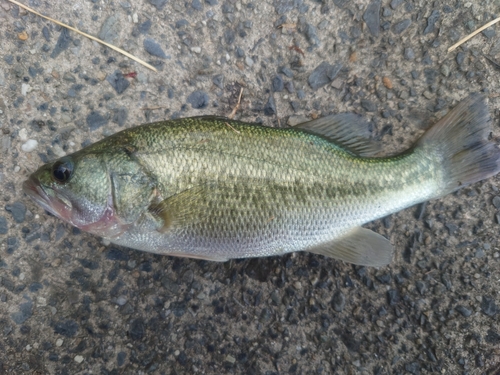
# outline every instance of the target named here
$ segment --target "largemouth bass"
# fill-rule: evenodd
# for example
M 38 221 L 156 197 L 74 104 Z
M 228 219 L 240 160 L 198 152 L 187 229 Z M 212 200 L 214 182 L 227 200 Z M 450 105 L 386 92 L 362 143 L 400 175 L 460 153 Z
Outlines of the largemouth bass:
M 500 169 L 500 151 L 488 138 L 490 130 L 488 109 L 482 96 L 474 94 L 460 103 L 422 136 L 410 150 L 394 157 L 376 157 L 375 142 L 366 137 L 367 127 L 354 114 L 339 114 L 308 122 L 293 128 L 272 128 L 215 117 L 196 117 L 147 124 L 122 131 L 85 148 L 41 167 L 23 185 L 24 191 L 47 211 L 76 227 L 105 238 L 116 244 L 154 253 L 222 261 L 234 258 L 269 256 L 304 250 L 360 265 L 381 266 L 390 263 L 393 248 L 387 238 L 360 226 L 420 202 L 446 195 L 462 187 L 497 174 Z

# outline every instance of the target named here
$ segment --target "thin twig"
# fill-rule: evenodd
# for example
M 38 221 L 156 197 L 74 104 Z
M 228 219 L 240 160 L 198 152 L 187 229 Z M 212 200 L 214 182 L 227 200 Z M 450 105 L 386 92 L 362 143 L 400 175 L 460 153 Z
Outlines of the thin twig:
M 240 91 L 238 101 L 236 105 L 233 109 L 229 116 L 228 117 L 229 119 L 233 119 L 236 113 L 240 106 L 243 90 L 243 88 L 241 88 Z
M 240 131 L 239 131 L 232 126 L 227 122 L 224 123 L 231 129 L 238 134 L 240 134 Z
M 117 47 L 88 34 L 68 25 L 46 16 L 18 2 L 14 0 L 6 0 L 32 13 L 41 17 L 57 24 L 68 29 L 78 33 L 88 38 L 104 45 L 126 56 L 135 61 L 156 72 L 158 72 L 156 68 L 140 59 L 121 49 Z
M 485 29 L 491 26 L 500 21 L 500 17 L 489 22 L 483 26 L 473 32 L 459 41 L 448 49 L 448 53 L 454 50 L 462 44 L 472 38 L 476 35 L 481 32 Z

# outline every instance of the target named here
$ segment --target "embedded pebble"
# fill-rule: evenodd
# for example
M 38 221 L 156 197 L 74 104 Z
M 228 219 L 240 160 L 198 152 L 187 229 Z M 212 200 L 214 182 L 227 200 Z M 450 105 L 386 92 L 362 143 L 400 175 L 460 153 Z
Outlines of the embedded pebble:
M 38 145 L 38 141 L 31 139 L 30 139 L 24 143 L 21 147 L 21 149 L 25 152 L 30 152 L 34 151 L 37 147 Z
M 431 14 L 428 18 L 427 21 L 427 25 L 423 32 L 423 36 L 424 35 L 431 33 L 435 30 L 435 25 L 438 20 L 439 20 L 440 16 L 440 12 L 437 10 L 433 10 Z
M 86 122 L 88 126 L 91 131 L 94 131 L 100 128 L 108 123 L 108 119 L 103 116 L 100 112 L 94 111 L 87 116 L 86 121 Z
M 344 294 L 339 290 L 337 290 L 334 294 L 332 300 L 332 306 L 334 310 L 338 312 L 342 312 L 344 310 L 346 303 L 346 299 Z
M 334 80 L 337 75 L 342 68 L 342 64 L 338 63 L 332 65 L 326 62 L 323 62 L 315 68 L 308 78 L 308 83 L 312 89 L 316 90 Z
M 71 41 L 72 43 L 72 38 L 70 34 L 70 30 L 66 28 L 62 27 L 61 30 L 58 40 L 50 56 L 50 57 L 54 59 L 59 56 L 62 52 L 69 48 Z
M 149 0 L 150 3 L 158 10 L 162 10 L 165 6 L 166 5 L 168 0 Z
M 272 116 L 276 114 L 276 106 L 274 98 L 272 94 L 270 94 L 268 100 L 265 105 L 263 109 L 265 115 L 268 116 Z
M 254 63 L 253 59 L 248 56 L 246 56 L 245 59 L 245 63 L 248 67 L 252 67 Z
M 380 14 L 381 0 L 373 0 L 367 7 L 363 15 L 363 19 L 367 25 L 368 29 L 373 36 L 378 36 L 380 32 Z
M 120 306 L 122 306 L 126 304 L 127 302 L 127 298 L 124 296 L 119 296 L 116 301 L 116 303 Z
M 25 219 L 27 209 L 24 203 L 19 201 L 17 201 L 12 204 L 9 204 L 5 205 L 5 210 L 11 213 L 12 216 L 14 220 L 18 223 L 23 223 Z
M 54 332 L 56 333 L 67 337 L 71 337 L 75 336 L 79 328 L 79 327 L 78 323 L 71 319 L 67 319 L 69 320 L 60 321 L 54 324 Z
M 283 80 L 280 75 L 277 75 L 273 77 L 272 82 L 272 90 L 275 92 L 279 92 L 283 91 L 284 87 L 284 83 Z
M 207 93 L 203 91 L 193 91 L 187 98 L 187 103 L 191 104 L 192 108 L 197 109 L 202 109 L 208 106 L 209 102 L 209 97 Z
M 481 305 L 481 309 L 483 313 L 487 315 L 492 317 L 496 315 L 498 312 L 498 308 L 493 298 L 487 296 L 483 296 L 482 298 Z
M 395 24 L 392 28 L 393 32 L 397 34 L 400 34 L 407 29 L 411 25 L 411 21 L 410 19 L 406 19 L 404 20 L 399 22 Z
M 22 324 L 28 320 L 32 315 L 33 311 L 33 303 L 31 299 L 29 297 L 25 296 L 26 302 L 20 304 L 17 312 L 11 314 L 11 318 L 17 325 Z
M 500 209 L 500 196 L 495 196 L 492 200 L 492 202 L 495 207 L 495 208 Z
M 377 109 L 377 105 L 373 102 L 369 100 L 365 99 L 364 98 L 361 102 L 361 104 L 362 108 L 366 110 L 368 112 L 375 112 Z
M 110 85 L 114 88 L 117 93 L 117 94 L 121 94 L 129 87 L 130 83 L 123 75 L 121 71 L 117 69 L 114 73 L 110 74 L 106 77 L 106 81 L 110 83 Z
M 8 230 L 8 225 L 7 220 L 4 216 L 0 216 L 0 235 L 7 234 Z
M 160 45 L 160 44 L 151 38 L 145 38 L 143 42 L 143 45 L 146 51 L 147 52 L 153 56 L 165 59 L 167 58 L 167 56 Z
M 459 305 L 454 309 L 457 310 L 462 316 L 467 317 L 469 317 L 472 313 L 472 311 L 464 306 L 463 305 Z
M 24 96 L 28 95 L 26 94 L 30 92 L 31 92 L 32 88 L 29 84 L 23 83 L 21 86 L 21 94 Z
M 104 40 L 106 42 L 111 44 L 115 44 L 118 40 L 121 29 L 120 18 L 119 14 L 115 13 L 117 14 L 113 14 L 106 19 L 102 25 L 101 29 L 98 35 L 100 39 Z

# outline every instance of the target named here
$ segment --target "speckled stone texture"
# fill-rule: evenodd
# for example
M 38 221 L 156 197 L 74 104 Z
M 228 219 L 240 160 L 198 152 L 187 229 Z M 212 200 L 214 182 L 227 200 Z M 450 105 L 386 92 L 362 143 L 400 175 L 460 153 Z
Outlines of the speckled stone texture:
M 472 92 L 484 92 L 489 99 L 494 139 L 498 139 L 500 46 L 496 25 L 449 54 L 447 48 L 494 17 L 499 10 L 495 1 L 331 0 L 219 0 L 61 1 L 24 1 L 39 11 L 94 35 L 99 35 L 157 67 L 158 74 L 111 50 L 0 0 L 0 326 L 0 373 L 5 374 L 431 374 L 494 374 L 500 371 L 500 326 L 499 181 L 496 177 L 366 226 L 389 238 L 396 248 L 392 264 L 380 269 L 353 266 L 317 255 L 301 253 L 279 257 L 218 263 L 158 256 L 105 244 L 102 240 L 70 227 L 44 212 L 21 192 L 22 181 L 42 163 L 77 150 L 123 128 L 157 120 L 200 115 L 230 116 L 243 87 L 243 98 L 234 118 L 276 126 L 343 111 L 360 112 L 371 123 L 387 154 L 407 149 L 431 123 Z

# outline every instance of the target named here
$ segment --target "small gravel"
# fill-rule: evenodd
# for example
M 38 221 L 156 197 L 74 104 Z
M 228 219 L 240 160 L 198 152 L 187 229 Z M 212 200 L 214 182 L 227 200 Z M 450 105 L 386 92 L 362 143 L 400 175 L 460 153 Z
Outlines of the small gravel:
M 434 32 L 436 22 L 439 20 L 440 16 L 440 12 L 437 10 L 433 10 L 431 14 L 428 18 L 427 21 L 427 25 L 423 32 L 424 35 Z
M 117 94 L 121 94 L 129 87 L 130 83 L 123 75 L 121 71 L 117 70 L 112 74 L 111 74 L 106 77 L 106 81 L 110 83 L 110 84 L 115 90 Z
M 361 104 L 362 108 L 366 110 L 368 112 L 373 112 L 377 111 L 377 105 L 373 102 L 369 100 L 365 99 L 363 99 L 362 101 L 361 99 Z
M 332 300 L 332 305 L 333 309 L 337 312 L 341 312 L 344 310 L 346 303 L 346 299 L 344 294 L 339 290 L 337 290 L 334 294 Z
M 12 204 L 8 204 L 5 206 L 5 210 L 11 213 L 12 216 L 16 223 L 22 223 L 25 221 L 26 213 L 27 209 L 24 203 L 19 201 L 17 201 Z
M 7 220 L 4 216 L 0 216 L 0 235 L 3 235 L 8 233 L 8 225 Z
M 472 311 L 464 306 L 462 305 L 457 305 L 457 307 L 455 308 L 461 315 L 465 317 L 469 317 L 472 313 Z
M 191 104 L 192 108 L 197 109 L 202 109 L 207 107 L 209 103 L 209 97 L 207 93 L 203 91 L 193 91 L 187 98 L 187 103 Z
M 168 1 L 169 0 L 149 0 L 149 4 L 150 2 L 156 9 L 160 11 L 164 8 Z
M 167 57 L 167 56 L 162 48 L 159 43 L 158 43 L 154 40 L 151 38 L 145 38 L 143 42 L 144 49 L 151 55 L 157 57 L 164 59 L 168 58 Z
M 88 126 L 91 131 L 94 131 L 102 127 L 108 123 L 108 119 L 101 114 L 100 112 L 96 111 L 94 111 L 89 114 L 86 119 L 86 122 Z
M 392 29 L 395 34 L 400 34 L 404 32 L 405 30 L 409 28 L 411 24 L 411 20 L 409 19 L 405 19 L 393 25 Z
M 75 336 L 79 329 L 79 325 L 74 320 L 68 319 L 69 320 L 62 321 L 55 323 L 54 328 L 54 332 L 63 336 L 67 337 L 71 337 Z
M 276 114 L 276 106 L 274 98 L 272 94 L 270 94 L 268 100 L 263 109 L 265 115 L 268 116 L 272 116 Z
M 24 323 L 25 322 L 32 316 L 33 312 L 33 303 L 31 299 L 29 297 L 25 296 L 26 302 L 20 304 L 19 307 L 18 311 L 11 314 L 11 318 L 15 323 L 19 325 Z
M 280 75 L 277 75 L 273 77 L 272 82 L 272 90 L 275 92 L 279 92 L 283 91 L 284 87 L 284 83 L 283 80 Z
M 498 308 L 493 298 L 487 296 L 483 296 L 482 298 L 481 307 L 482 312 L 487 315 L 492 317 L 496 315 L 498 312 Z
M 30 153 L 28 152 L 30 152 L 34 151 L 38 146 L 38 141 L 37 141 L 33 139 L 30 139 L 23 143 L 21 147 L 22 151 Z
M 323 62 L 315 68 L 308 78 L 308 82 L 311 88 L 315 90 L 319 89 L 319 88 L 324 86 L 334 80 L 337 75 L 342 68 L 342 64 L 338 63 L 332 65 L 326 62 Z
M 144 321 L 140 318 L 138 318 L 131 321 L 130 324 L 128 333 L 132 340 L 140 341 L 145 335 L 145 330 L 146 330 Z
M 98 35 L 99 38 L 110 44 L 114 44 L 118 41 L 120 32 L 122 27 L 121 28 L 120 18 L 119 14 L 113 14 L 106 19 L 102 25 L 101 29 Z
M 372 35 L 377 37 L 380 32 L 380 16 L 381 0 L 373 0 L 367 7 L 363 15 L 363 19 L 367 25 L 368 29 Z
M 69 29 L 65 28 L 62 28 L 57 42 L 50 56 L 50 57 L 54 59 L 58 57 L 62 52 L 68 49 L 73 39 L 72 38 Z

